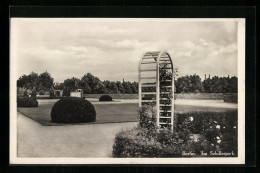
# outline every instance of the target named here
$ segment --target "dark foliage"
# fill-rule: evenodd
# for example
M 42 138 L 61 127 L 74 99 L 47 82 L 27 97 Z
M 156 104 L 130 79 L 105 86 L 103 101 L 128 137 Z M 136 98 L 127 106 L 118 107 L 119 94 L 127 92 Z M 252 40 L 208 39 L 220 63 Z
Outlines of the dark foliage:
M 151 106 L 147 105 L 148 106 L 143 106 L 139 110 L 139 116 L 140 118 L 138 127 L 122 131 L 116 135 L 115 141 L 113 147 L 113 156 L 116 157 L 174 157 L 181 156 L 181 151 L 182 145 L 186 142 L 177 133 L 173 133 L 169 125 L 166 127 L 159 130 L 156 126 L 156 122 L 155 113 Z
M 155 112 L 147 106 L 143 106 L 139 111 L 140 121 L 138 126 L 132 129 L 122 131 L 116 135 L 115 141 L 113 147 L 113 156 L 116 157 L 181 157 L 183 151 L 188 152 L 193 152 L 200 156 L 202 151 L 209 155 L 210 151 L 234 152 L 236 157 L 237 149 L 237 111 L 225 112 L 195 112 L 176 114 L 174 133 L 169 126 L 159 129 L 155 125 L 156 123 Z M 193 136 L 192 132 L 199 135 L 199 139 L 195 140 L 191 138 Z M 193 155 L 188 157 L 194 157 Z
M 38 107 L 38 102 L 35 98 L 25 97 L 22 98 L 18 97 L 17 100 L 17 107 Z
M 179 124 L 190 117 L 190 118 L 194 119 L 185 127 L 194 134 L 198 134 L 201 136 L 197 142 L 193 142 L 190 146 L 198 147 L 199 146 L 205 148 L 202 150 L 206 152 L 220 150 L 226 152 L 232 152 L 237 153 L 237 140 L 238 136 L 237 131 L 237 119 L 238 111 L 228 111 L 226 112 L 194 112 L 178 114 L 177 119 L 177 123 Z M 182 129 L 182 127 L 178 127 L 178 131 Z M 197 148 L 190 148 L 195 150 Z
M 180 77 L 175 81 L 176 92 L 179 93 L 183 93 L 181 92 L 188 93 L 194 93 L 203 92 L 203 88 L 202 86 L 201 79 L 198 75 L 194 74 L 195 75 L 192 75 Z
M 102 95 L 99 99 L 99 101 L 113 101 L 112 97 L 108 95 Z
M 52 108 L 51 113 L 51 118 L 52 122 L 59 123 L 75 123 L 92 122 L 96 120 L 96 112 L 94 106 L 88 101 L 84 99 L 80 98 L 77 98 L 69 97 L 67 98 L 63 98 L 56 102 Z
M 47 72 L 41 73 L 39 76 L 37 73 L 31 72 L 32 73 L 28 75 L 24 75 L 20 77 L 17 81 L 17 87 L 20 88 L 24 88 L 32 90 L 36 90 L 36 92 L 39 92 L 40 90 L 49 91 L 53 86 L 53 79 L 50 74 L 46 71 Z
M 237 93 L 238 78 L 234 76 L 230 78 L 231 77 L 223 77 L 213 76 L 215 77 L 205 79 L 202 83 L 203 87 L 205 92 L 210 93 Z

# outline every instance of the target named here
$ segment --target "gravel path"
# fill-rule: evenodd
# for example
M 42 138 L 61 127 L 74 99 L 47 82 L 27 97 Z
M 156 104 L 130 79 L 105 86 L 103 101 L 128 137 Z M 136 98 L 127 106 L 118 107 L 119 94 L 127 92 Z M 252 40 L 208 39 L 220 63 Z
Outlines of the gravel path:
M 17 141 L 18 145 L 18 157 L 112 157 L 112 147 L 115 135 L 118 132 L 122 130 L 120 129 L 130 128 L 138 124 L 136 122 L 132 123 L 122 123 L 100 124 L 84 125 L 62 126 L 42 126 L 34 121 L 24 116 L 18 112 L 18 137 Z

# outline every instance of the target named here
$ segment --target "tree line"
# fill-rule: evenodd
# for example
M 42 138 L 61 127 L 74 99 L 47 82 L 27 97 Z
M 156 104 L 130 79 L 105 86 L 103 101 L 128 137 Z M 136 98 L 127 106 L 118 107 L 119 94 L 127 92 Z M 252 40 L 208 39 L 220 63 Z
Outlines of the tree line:
M 181 77 L 180 77 L 176 80 L 175 81 L 176 93 L 237 93 L 238 83 L 238 79 L 236 76 L 230 77 L 221 77 L 215 76 L 211 78 L 208 78 L 203 81 L 201 81 L 201 79 L 198 75 L 194 74 L 195 75 L 189 75 Z
M 66 80 L 62 83 L 54 83 L 52 77 L 47 71 L 39 75 L 33 71 L 31 74 L 21 76 L 17 81 L 17 92 L 21 95 L 27 95 L 27 90 L 31 91 L 34 95 L 38 94 L 42 95 L 48 92 L 52 96 L 55 90 L 63 90 L 63 96 L 69 96 L 71 91 L 75 91 L 78 89 L 82 89 L 85 94 L 112 94 L 110 93 L 117 94 L 138 94 L 138 82 L 123 81 L 123 82 L 119 81 L 113 82 L 115 81 L 107 81 L 109 80 L 102 81 L 97 77 L 89 73 L 86 74 L 80 79 L 74 77 Z
M 74 91 L 78 89 L 83 89 L 84 94 L 138 94 L 138 82 L 122 81 L 115 81 L 117 82 L 106 80 L 102 81 L 97 77 L 89 73 L 85 74 L 81 79 L 75 78 L 66 79 L 63 83 L 54 83 L 54 81 L 50 74 L 47 71 L 38 75 L 37 73 L 33 72 L 30 74 L 21 76 L 17 81 L 17 90 L 18 94 L 23 95 L 27 95 L 28 89 L 34 95 L 38 94 L 43 95 L 47 92 L 51 95 L 54 93 L 54 90 L 63 90 L 63 96 L 69 96 L 71 91 Z M 201 82 L 201 77 L 195 74 L 194 75 L 190 75 L 179 77 L 175 80 L 175 92 L 178 93 L 237 93 L 237 77 L 221 77 L 215 76 L 211 78 L 208 78 Z

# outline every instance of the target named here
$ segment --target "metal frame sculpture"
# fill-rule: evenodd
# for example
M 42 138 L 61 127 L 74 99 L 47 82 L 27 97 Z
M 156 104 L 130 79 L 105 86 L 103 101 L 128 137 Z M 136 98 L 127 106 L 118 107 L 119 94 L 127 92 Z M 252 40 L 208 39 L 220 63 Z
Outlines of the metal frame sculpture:
M 174 70 L 172 60 L 169 52 L 165 51 L 153 51 L 149 52 L 146 52 L 141 58 L 139 65 L 139 108 L 146 104 L 153 105 L 154 108 L 156 108 L 156 125 L 160 127 L 164 127 L 170 124 L 173 128 L 174 120 Z

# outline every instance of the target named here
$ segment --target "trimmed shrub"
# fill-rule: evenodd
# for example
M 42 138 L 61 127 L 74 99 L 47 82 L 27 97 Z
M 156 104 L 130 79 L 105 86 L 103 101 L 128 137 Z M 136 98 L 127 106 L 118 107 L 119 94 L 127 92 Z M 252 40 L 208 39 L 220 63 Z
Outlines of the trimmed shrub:
M 111 96 L 107 95 L 102 95 L 99 99 L 99 101 L 113 101 Z
M 21 98 L 18 97 L 17 100 L 17 107 L 38 107 L 38 101 L 34 98 L 25 97 Z
M 94 122 L 96 119 L 96 112 L 94 106 L 88 101 L 84 99 L 80 98 L 73 97 L 69 97 L 67 98 L 63 98 L 56 102 L 52 108 L 51 113 L 51 118 L 52 122 L 59 123 L 77 123 L 90 122 Z

